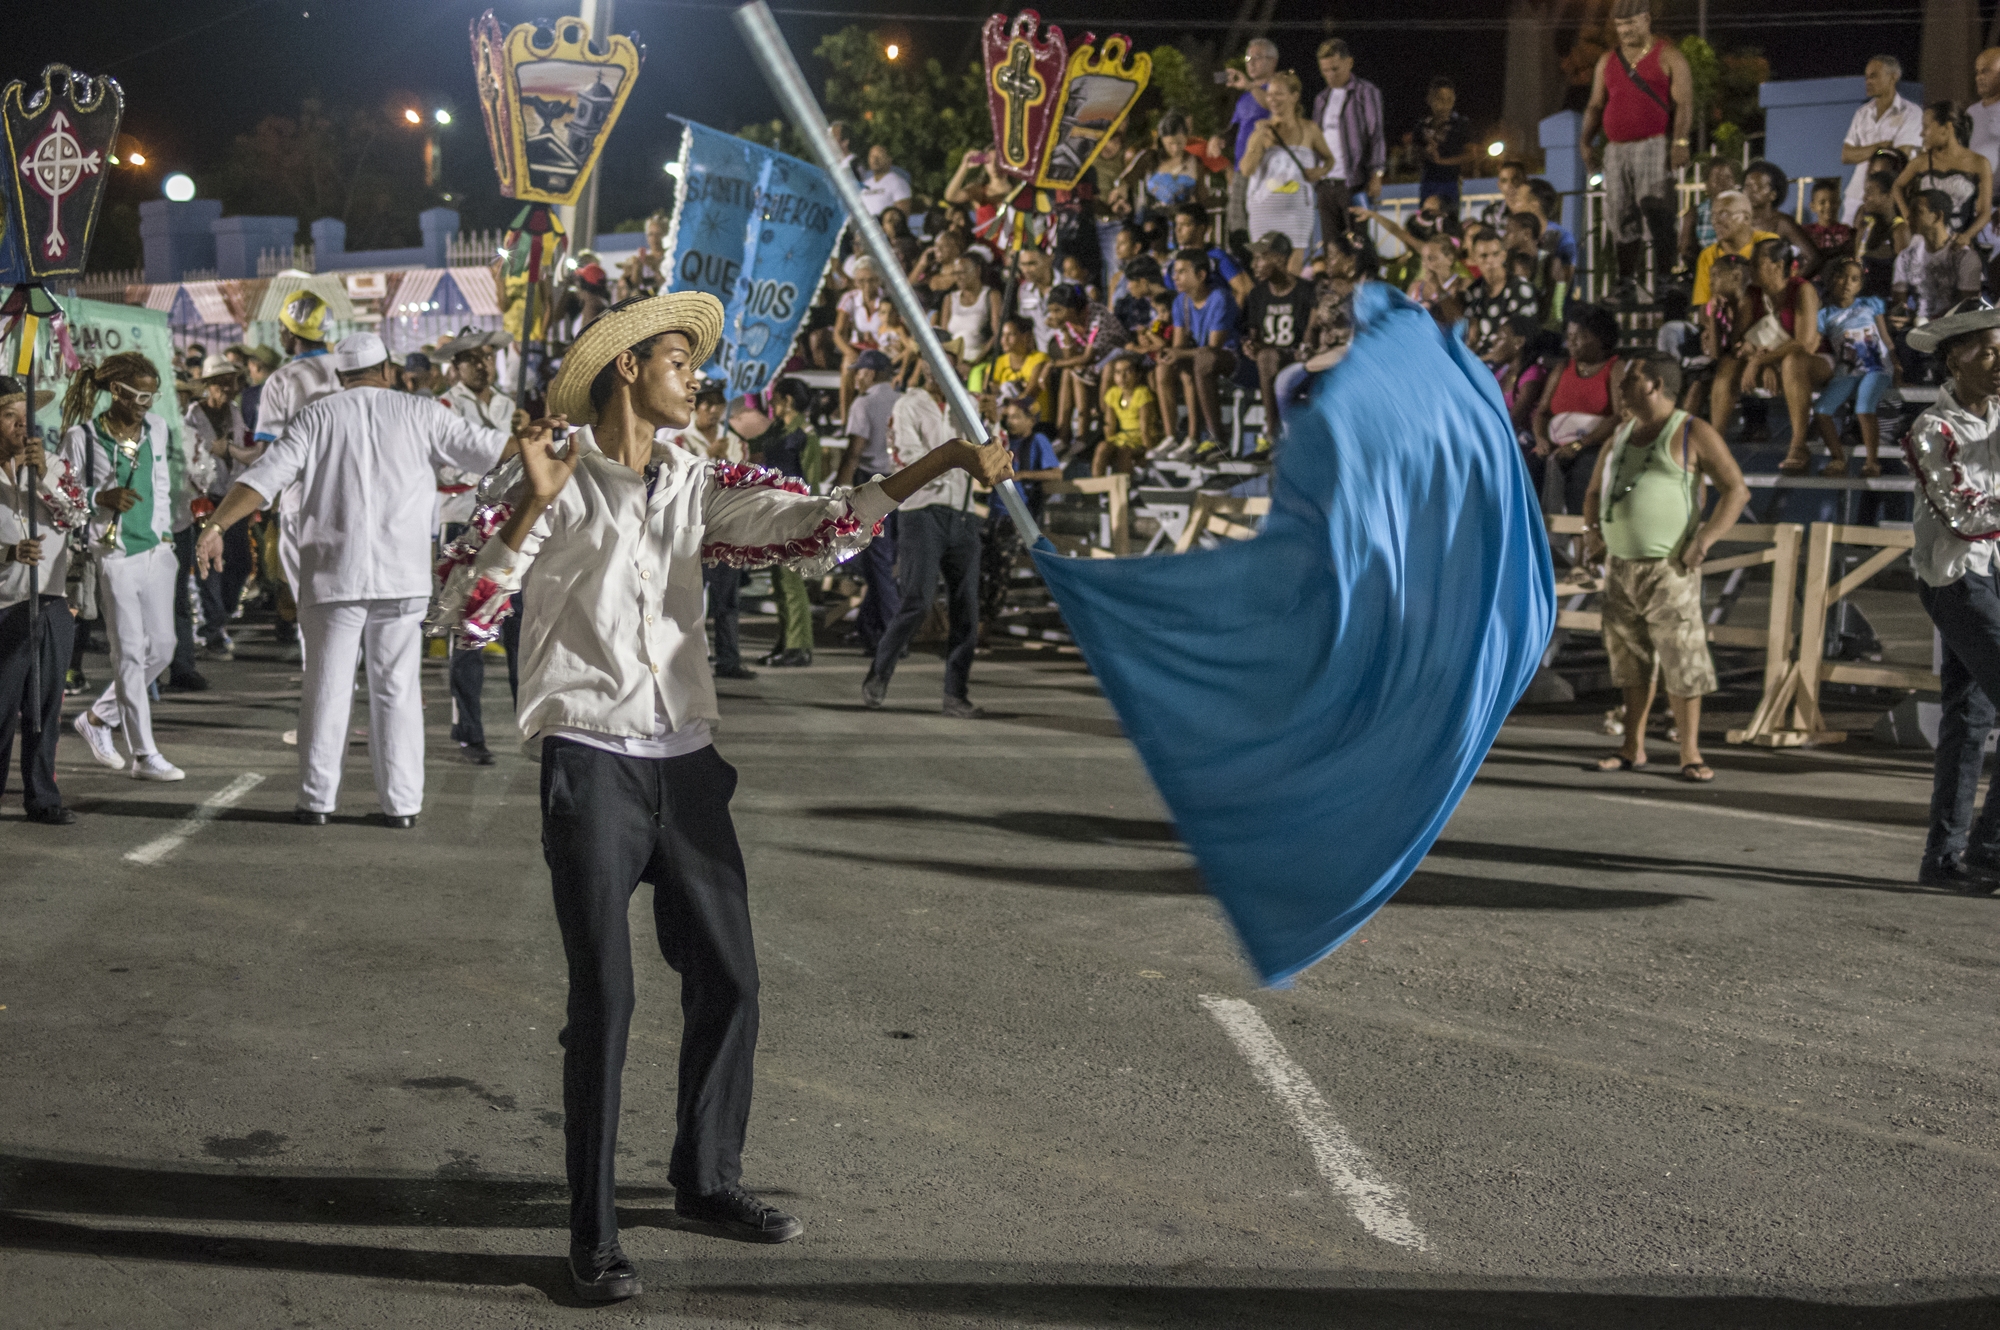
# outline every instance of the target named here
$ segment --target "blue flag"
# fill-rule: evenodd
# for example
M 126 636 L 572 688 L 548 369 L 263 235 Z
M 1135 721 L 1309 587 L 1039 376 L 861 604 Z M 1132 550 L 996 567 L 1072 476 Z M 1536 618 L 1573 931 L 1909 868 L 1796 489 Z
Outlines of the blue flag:
M 732 396 L 760 390 L 786 360 L 803 319 L 814 301 L 847 217 L 829 179 L 821 169 L 736 136 L 684 121 L 675 221 L 666 245 L 670 289 L 708 291 L 724 303 L 723 334 L 713 364 Z
M 1290 418 L 1272 482 L 1272 510 L 1255 540 L 1185 555 L 1105 561 L 1063 558 L 1044 540 L 1034 558 L 1064 617 L 1264 982 L 1282 985 L 1345 941 L 1410 877 L 1435 841 L 1532 676 L 1553 629 L 1556 597 L 1542 517 L 1492 373 L 1418 307 L 1384 284 L 1368 283 L 1357 293 L 1352 351 Z

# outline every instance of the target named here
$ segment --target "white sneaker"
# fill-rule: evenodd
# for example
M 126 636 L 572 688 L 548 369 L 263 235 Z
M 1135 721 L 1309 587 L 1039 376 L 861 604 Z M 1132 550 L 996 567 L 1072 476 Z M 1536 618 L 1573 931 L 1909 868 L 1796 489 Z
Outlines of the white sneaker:
M 175 782 L 185 778 L 185 772 L 169 763 L 157 753 L 134 758 L 130 773 L 134 779 L 162 782 Z
M 72 727 L 84 740 L 95 758 L 100 764 L 113 769 L 123 769 L 127 764 L 118 751 L 113 731 L 110 727 L 94 723 L 87 710 L 77 716 Z
M 281 737 L 283 744 L 296 747 L 298 742 L 298 731 L 295 729 L 284 731 Z

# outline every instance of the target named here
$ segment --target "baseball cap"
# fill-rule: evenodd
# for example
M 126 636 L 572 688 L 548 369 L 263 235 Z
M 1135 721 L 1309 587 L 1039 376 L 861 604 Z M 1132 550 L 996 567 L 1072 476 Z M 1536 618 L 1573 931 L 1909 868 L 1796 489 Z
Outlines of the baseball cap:
M 893 363 L 886 354 L 879 350 L 871 348 L 860 353 L 855 360 L 855 370 L 867 369 L 882 375 L 893 371 Z
M 1253 253 L 1266 252 L 1281 256 L 1290 256 L 1294 247 L 1288 236 L 1281 231 L 1271 230 L 1252 243 L 1250 248 Z
M 370 368 L 389 359 L 386 347 L 379 335 L 373 332 L 362 331 L 350 334 L 339 341 L 333 351 L 335 369 L 345 372 L 354 372 Z

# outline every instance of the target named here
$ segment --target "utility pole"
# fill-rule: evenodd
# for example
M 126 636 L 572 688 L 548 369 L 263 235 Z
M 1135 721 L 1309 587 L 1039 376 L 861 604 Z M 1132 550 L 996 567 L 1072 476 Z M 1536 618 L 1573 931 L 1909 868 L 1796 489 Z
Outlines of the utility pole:
M 569 217 L 564 219 L 570 234 L 570 250 L 572 254 L 593 247 L 597 223 L 597 205 L 602 163 L 600 158 L 599 168 L 592 171 Z M 579 16 L 588 26 L 593 40 L 601 40 L 611 33 L 614 22 L 614 0 L 579 0 Z

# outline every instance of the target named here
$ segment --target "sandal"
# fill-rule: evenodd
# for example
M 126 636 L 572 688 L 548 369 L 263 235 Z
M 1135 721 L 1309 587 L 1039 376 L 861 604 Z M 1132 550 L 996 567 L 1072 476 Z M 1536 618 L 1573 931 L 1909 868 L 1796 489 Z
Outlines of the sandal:
M 1848 461 L 1843 457 L 1835 456 L 1823 467 L 1822 476 L 1828 478 L 1839 478 L 1846 477 L 1849 473 Z
M 1865 461 L 1861 469 L 1861 475 L 1868 478 L 1877 478 L 1883 474 L 1882 467 L 1879 461 L 1872 459 Z
M 1680 773 L 1682 779 L 1695 783 L 1707 783 L 1714 780 L 1715 772 L 1704 763 L 1697 762 L 1684 764 L 1681 768 Z
M 1585 769 L 1603 773 L 1609 773 L 1634 770 L 1646 764 L 1625 757 L 1622 753 L 1615 753 L 1599 760 Z
M 1784 459 L 1779 462 L 1776 469 L 1779 473 L 1787 475 L 1802 475 L 1808 470 L 1810 459 L 1810 454 L 1788 453 Z

